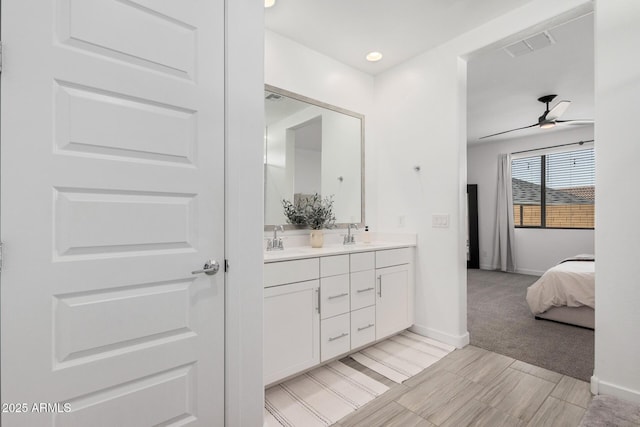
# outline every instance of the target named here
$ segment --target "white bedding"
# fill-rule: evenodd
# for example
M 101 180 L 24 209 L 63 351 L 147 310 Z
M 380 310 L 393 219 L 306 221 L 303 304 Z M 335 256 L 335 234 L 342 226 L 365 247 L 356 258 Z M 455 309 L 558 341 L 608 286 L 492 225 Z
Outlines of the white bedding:
M 526 300 L 533 314 L 541 314 L 553 306 L 567 306 L 571 307 L 588 306 L 595 309 L 595 261 L 565 261 L 549 269 L 532 285 L 527 290 Z

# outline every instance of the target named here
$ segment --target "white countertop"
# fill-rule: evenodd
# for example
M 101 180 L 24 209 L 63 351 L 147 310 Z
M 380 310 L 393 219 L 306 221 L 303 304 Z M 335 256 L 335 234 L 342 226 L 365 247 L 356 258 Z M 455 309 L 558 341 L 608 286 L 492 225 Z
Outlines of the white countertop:
M 370 243 L 357 243 L 353 245 L 333 244 L 324 245 L 322 248 L 312 248 L 309 246 L 294 246 L 277 251 L 264 251 L 264 262 L 267 263 L 280 261 L 300 259 L 342 254 L 399 248 L 406 247 L 415 247 L 416 243 L 382 241 L 377 241 Z

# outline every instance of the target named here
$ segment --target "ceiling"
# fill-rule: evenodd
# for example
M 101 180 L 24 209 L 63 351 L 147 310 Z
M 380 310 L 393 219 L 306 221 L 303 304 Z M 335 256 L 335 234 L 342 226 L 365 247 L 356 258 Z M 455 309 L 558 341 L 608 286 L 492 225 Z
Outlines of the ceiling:
M 556 43 L 514 58 L 501 48 L 484 54 L 468 62 L 467 132 L 469 144 L 479 143 L 479 137 L 537 123 L 537 119 L 545 111 L 545 105 L 537 101 L 540 96 L 557 93 L 557 98 L 550 104 L 552 108 L 559 100 L 571 100 L 571 105 L 560 119 L 594 119 L 594 34 L 593 15 L 589 14 L 547 30 Z M 565 130 L 575 126 L 567 126 L 548 129 L 532 128 L 481 140 L 485 142 Z
M 497 17 L 527 3 L 532 0 L 405 0 L 399 1 L 363 0 L 277 0 L 275 6 L 265 9 L 265 24 L 266 28 L 371 75 L 375 75 Z M 371 51 L 379 51 L 384 55 L 383 59 L 374 63 L 368 62 L 364 56 Z
M 266 28 L 373 76 L 511 10 L 526 4 L 531 0 L 406 0 L 399 2 L 374 0 L 277 0 L 276 6 L 264 10 Z M 561 100 L 569 100 L 573 103 L 560 119 L 594 119 L 594 38 L 593 15 L 589 14 L 560 25 L 556 21 L 551 28 L 536 28 L 536 32 L 547 30 L 556 43 L 524 55 L 513 58 L 497 43 L 495 50 L 485 51 L 468 62 L 468 125 L 468 144 L 477 144 L 479 137 L 535 123 L 544 110 L 544 105 L 536 101 L 541 95 L 558 94 L 551 107 Z M 485 142 L 531 135 L 537 132 L 560 132 L 568 127 L 557 127 L 546 130 L 535 128 L 481 140 Z M 366 62 L 364 55 L 373 49 L 384 53 L 384 59 L 375 63 Z

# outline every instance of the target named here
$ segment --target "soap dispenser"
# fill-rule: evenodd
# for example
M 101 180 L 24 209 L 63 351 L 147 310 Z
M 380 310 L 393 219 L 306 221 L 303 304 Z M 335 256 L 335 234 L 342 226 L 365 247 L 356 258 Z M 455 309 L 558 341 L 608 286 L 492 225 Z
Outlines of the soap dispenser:
M 368 225 L 367 227 L 366 225 L 362 234 L 362 239 L 363 243 L 371 243 L 371 234 L 369 231 Z

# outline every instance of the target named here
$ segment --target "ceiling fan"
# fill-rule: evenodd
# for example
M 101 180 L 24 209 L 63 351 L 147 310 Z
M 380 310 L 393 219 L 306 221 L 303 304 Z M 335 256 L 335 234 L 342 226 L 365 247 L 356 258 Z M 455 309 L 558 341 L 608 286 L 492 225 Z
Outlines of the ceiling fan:
M 549 103 L 558 95 L 552 94 L 543 96 L 537 99 L 540 102 L 546 104 L 545 112 L 538 118 L 538 122 L 530 125 L 505 131 L 481 137 L 478 139 L 483 139 L 519 130 L 535 127 L 539 127 L 545 129 L 555 127 L 556 125 L 577 124 L 589 124 L 593 123 L 593 120 L 559 120 L 559 117 L 561 117 L 571 104 L 571 101 L 563 100 L 558 102 L 553 108 L 549 109 Z

